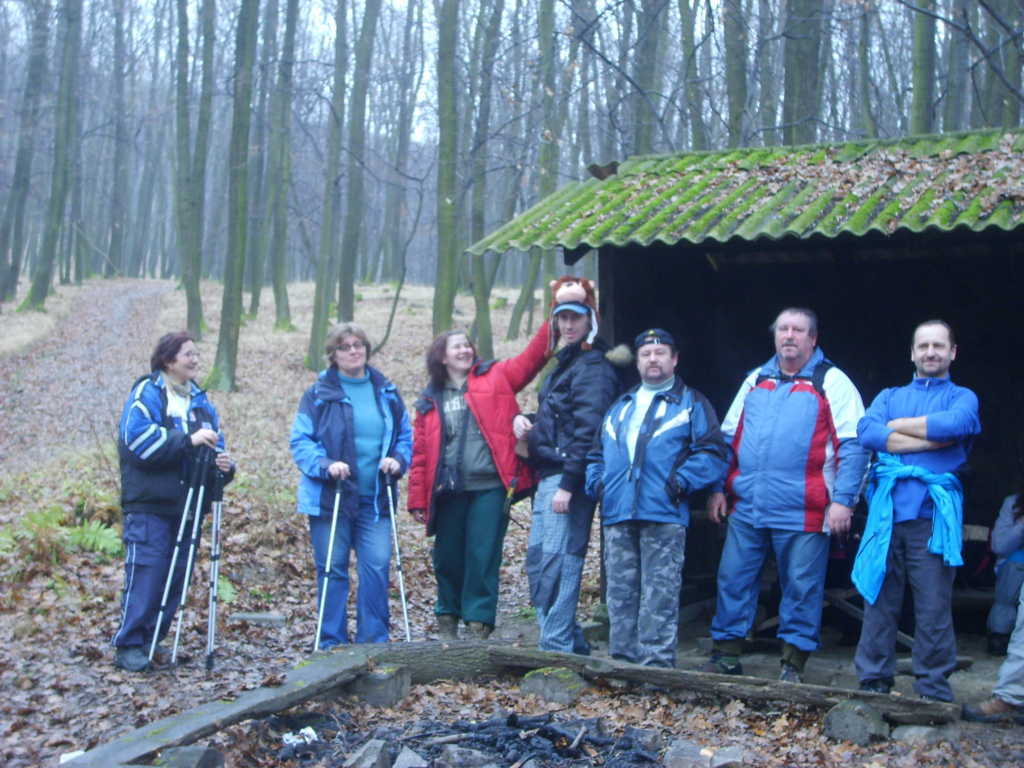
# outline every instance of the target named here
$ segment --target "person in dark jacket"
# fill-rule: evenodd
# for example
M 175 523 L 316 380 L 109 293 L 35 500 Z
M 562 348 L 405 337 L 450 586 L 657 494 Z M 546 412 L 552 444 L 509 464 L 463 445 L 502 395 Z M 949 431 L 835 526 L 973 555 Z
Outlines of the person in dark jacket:
M 371 346 L 365 330 L 351 321 L 334 326 L 324 342 L 328 366 L 302 397 L 291 430 L 290 445 L 293 458 L 300 471 L 297 512 L 307 515 L 317 572 L 317 607 L 324 588 L 335 495 L 341 493 L 319 648 L 327 649 L 349 641 L 347 622 L 350 551 L 356 551 L 358 575 L 356 643 L 381 643 L 389 640 L 388 578 L 392 544 L 387 483 L 394 483 L 407 469 L 412 451 L 412 433 L 404 405 L 396 386 L 368 362 Z
M 520 414 L 514 421 L 515 437 L 528 439 L 529 459 L 540 479 L 533 504 L 533 519 L 529 538 L 526 565 L 532 601 L 536 611 L 540 630 L 539 649 L 587 654 L 590 649 L 575 618 L 585 555 L 596 502 L 584 493 L 586 458 L 605 412 L 619 391 L 618 378 L 606 355 L 610 347 L 597 336 L 596 302 L 589 281 L 562 278 L 563 286 L 553 286 L 554 305 L 552 313 L 562 345 L 556 356 L 557 364 L 545 380 L 538 395 L 538 410 L 532 419 Z
M 638 664 L 671 668 L 675 667 L 680 594 L 689 514 L 688 496 L 724 479 L 731 453 L 722 436 L 717 417 L 705 395 L 685 385 L 675 373 L 678 357 L 674 338 L 666 330 L 655 328 L 641 333 L 634 342 L 642 382 L 620 397 L 608 411 L 593 450 L 588 454 L 587 493 L 602 502 L 605 571 L 612 576 L 607 583 L 607 604 L 610 623 L 609 654 L 614 658 Z
M 125 578 L 119 627 L 112 640 L 116 666 L 134 672 L 149 669 L 149 647 L 155 632 L 159 640 L 166 635 L 180 600 L 186 566 L 184 552 L 177 560 L 163 620 L 157 628 L 159 611 L 188 491 L 193 482 L 192 469 L 202 448 L 217 452 L 204 482 L 210 487 L 215 470 L 224 473 L 226 483 L 234 477 L 234 464 L 225 449 L 217 411 L 194 380 L 198 372 L 199 354 L 194 339 L 184 331 L 166 334 L 160 338 L 150 358 L 151 373 L 136 380 L 125 403 L 119 425 L 118 444 L 121 479 L 121 504 L 124 515 Z M 158 648 L 153 661 L 163 664 L 167 656 Z
M 535 485 L 533 473 L 516 454 L 511 422 L 520 409 L 515 396 L 536 376 L 548 358 L 549 324 L 545 322 L 523 352 L 509 360 L 481 362 L 465 332 L 454 330 L 436 337 L 426 356 L 430 382 L 415 405 L 414 450 L 410 475 L 408 507 L 415 518 L 426 525 L 427 535 L 435 535 L 433 559 L 437 584 L 436 614 L 441 640 L 457 640 L 460 618 L 474 637 L 487 638 L 495 625 L 502 547 L 509 516 L 505 501 L 529 493 Z

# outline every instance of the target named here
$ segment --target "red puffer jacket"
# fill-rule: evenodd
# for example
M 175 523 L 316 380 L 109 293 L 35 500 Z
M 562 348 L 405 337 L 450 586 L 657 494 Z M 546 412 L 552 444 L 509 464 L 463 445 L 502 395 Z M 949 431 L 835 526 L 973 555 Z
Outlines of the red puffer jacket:
M 515 439 L 512 427 L 513 418 L 521 412 L 515 395 L 529 384 L 544 366 L 549 356 L 549 322 L 544 322 L 522 353 L 506 360 L 475 363 L 468 376 L 465 397 L 469 409 L 475 418 L 488 445 L 498 473 L 505 488 L 510 488 L 515 478 L 515 496 L 521 496 L 534 487 L 536 480 L 531 470 L 515 453 Z M 435 386 L 429 384 L 415 404 L 414 447 L 408 485 L 408 510 L 426 510 L 427 535 L 433 535 L 433 496 L 439 464 L 444 453 L 444 431 L 440 409 L 442 394 Z

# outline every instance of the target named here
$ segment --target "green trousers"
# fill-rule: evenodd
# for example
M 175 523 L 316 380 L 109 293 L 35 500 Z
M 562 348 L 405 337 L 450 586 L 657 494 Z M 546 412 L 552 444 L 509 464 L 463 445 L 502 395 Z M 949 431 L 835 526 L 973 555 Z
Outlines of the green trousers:
M 495 622 L 503 541 L 508 521 L 503 509 L 505 492 L 501 487 L 487 490 L 445 494 L 437 499 L 435 508 L 436 526 L 433 560 L 438 589 L 435 611 L 437 615 L 453 614 L 466 622 L 475 621 L 493 626 Z

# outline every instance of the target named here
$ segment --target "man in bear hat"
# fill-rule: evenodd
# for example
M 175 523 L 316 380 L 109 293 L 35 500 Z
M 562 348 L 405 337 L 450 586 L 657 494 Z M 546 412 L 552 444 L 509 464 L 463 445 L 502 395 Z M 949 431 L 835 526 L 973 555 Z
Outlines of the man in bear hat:
M 595 294 L 589 280 L 565 276 L 552 284 L 555 336 L 552 343 L 561 345 L 555 356 L 555 366 L 542 384 L 538 397 L 538 412 L 531 417 L 517 415 L 513 423 L 516 438 L 527 440 L 530 463 L 540 477 L 534 501 L 526 564 L 532 600 L 540 626 L 539 649 L 589 654 L 589 647 L 576 620 L 576 610 L 595 503 L 584 491 L 586 457 L 606 410 L 619 391 L 618 378 L 610 361 L 605 356 L 610 347 L 598 336 Z

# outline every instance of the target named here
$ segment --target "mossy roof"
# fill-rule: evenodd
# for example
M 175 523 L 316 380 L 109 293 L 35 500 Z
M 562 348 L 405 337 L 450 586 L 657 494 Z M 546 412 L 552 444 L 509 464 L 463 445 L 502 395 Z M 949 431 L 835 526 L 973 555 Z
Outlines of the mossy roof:
M 1024 227 L 1024 131 L 989 130 L 878 141 L 859 141 L 842 144 L 754 148 L 639 156 L 622 163 L 612 176 L 568 184 L 469 248 L 472 254 L 559 247 L 570 250 L 588 247 L 741 241 L 824 238 L 932 230 L 1012 230 Z

